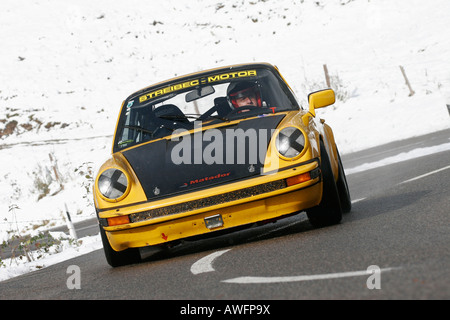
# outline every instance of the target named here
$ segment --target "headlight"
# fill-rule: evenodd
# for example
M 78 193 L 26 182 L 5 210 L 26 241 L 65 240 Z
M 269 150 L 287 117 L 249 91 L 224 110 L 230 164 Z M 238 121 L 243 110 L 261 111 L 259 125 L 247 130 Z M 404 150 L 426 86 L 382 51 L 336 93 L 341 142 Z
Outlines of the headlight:
M 98 189 L 103 196 L 108 199 L 118 201 L 116 200 L 121 198 L 125 196 L 128 189 L 128 181 L 127 177 L 121 170 L 117 169 L 107 169 L 99 176 L 98 183 Z
M 283 157 L 290 158 L 294 158 L 298 156 L 303 150 L 305 145 L 305 138 L 302 132 L 298 129 L 294 127 L 286 127 L 281 130 L 278 135 L 276 141 L 276 147 L 278 151 Z

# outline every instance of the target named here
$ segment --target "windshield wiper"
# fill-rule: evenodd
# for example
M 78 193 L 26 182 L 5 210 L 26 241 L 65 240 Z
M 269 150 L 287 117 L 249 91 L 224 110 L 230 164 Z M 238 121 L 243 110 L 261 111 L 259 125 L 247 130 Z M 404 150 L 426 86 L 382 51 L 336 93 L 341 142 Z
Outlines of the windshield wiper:
M 125 125 L 124 128 L 127 128 L 139 131 L 150 134 L 153 137 L 151 138 L 155 137 L 155 135 L 159 130 L 164 128 L 169 130 L 174 133 L 175 129 L 168 127 L 164 125 L 161 125 L 153 131 L 137 126 Z
M 187 115 L 162 115 L 157 117 L 162 119 L 177 120 L 185 120 L 192 119 L 196 119 L 199 117 Z
M 201 119 L 203 120 L 210 119 L 208 118 L 216 119 L 220 120 L 224 122 L 228 122 L 231 121 L 227 118 L 213 115 L 210 115 L 206 116 L 206 119 Z
M 173 115 L 159 116 L 159 118 L 175 120 L 186 120 L 191 119 L 200 120 L 204 120 L 210 118 L 217 119 L 221 120 L 225 122 L 229 122 L 230 121 L 226 118 L 217 116 L 209 115 L 204 118 L 206 119 L 202 119 L 202 116 L 204 115 L 194 114 L 188 114 L 184 115 Z
M 231 120 L 227 119 L 227 118 L 209 114 L 209 116 L 206 111 L 206 113 L 201 115 L 199 114 L 191 114 L 191 116 L 197 120 L 201 120 L 202 121 L 210 118 L 215 119 L 216 119 L 220 120 L 224 122 L 228 122 Z
M 229 122 L 229 121 L 239 119 L 248 118 L 265 114 L 271 114 L 273 113 L 271 109 L 259 107 L 255 107 L 257 108 L 252 108 L 251 110 L 239 112 L 237 110 L 239 109 L 236 109 L 228 114 L 226 119 L 225 120 Z
M 153 135 L 154 132 L 139 126 L 125 125 L 124 124 L 124 128 L 126 128 L 131 129 L 139 131 Z

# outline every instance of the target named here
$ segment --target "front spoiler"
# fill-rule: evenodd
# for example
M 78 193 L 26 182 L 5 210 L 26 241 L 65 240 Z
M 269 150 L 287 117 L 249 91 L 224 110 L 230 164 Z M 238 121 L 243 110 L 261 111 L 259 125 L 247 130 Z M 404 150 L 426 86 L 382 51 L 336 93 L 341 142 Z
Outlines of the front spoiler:
M 217 231 L 281 217 L 318 205 L 320 201 L 322 189 L 322 183 L 316 183 L 311 187 L 269 198 L 211 211 L 157 224 L 151 224 L 143 227 L 114 231 L 105 231 L 112 248 L 117 251 L 121 251 L 130 248 L 135 248 L 168 243 L 173 241 L 209 233 Z M 223 226 L 212 230 L 208 229 L 205 225 L 205 218 L 218 214 L 222 215 Z
M 173 241 L 195 236 L 202 235 L 217 231 L 277 218 L 304 210 L 319 205 L 322 195 L 322 185 L 320 176 L 306 182 L 261 194 L 197 209 L 192 211 L 156 217 L 118 226 L 103 226 L 111 246 L 114 250 L 119 251 L 127 249 L 167 243 Z M 297 174 L 314 170 L 318 168 L 318 160 L 299 167 L 289 169 L 275 175 L 277 180 Z M 223 218 L 223 225 L 214 229 L 208 229 L 205 224 L 205 218 L 219 214 Z M 230 192 L 235 192 L 240 189 L 238 185 L 246 182 L 241 181 L 221 188 L 221 195 Z M 134 207 L 127 213 L 135 214 L 145 212 Z M 275 181 L 273 177 L 266 177 L 262 176 L 260 181 Z M 177 205 L 176 200 L 170 202 L 166 201 L 166 206 L 159 206 L 166 209 L 169 204 Z M 146 205 L 146 210 L 157 209 L 153 206 Z M 184 198 L 184 203 L 199 198 L 188 199 Z M 112 215 L 103 211 L 100 215 Z M 217 195 L 218 189 L 215 194 L 210 190 L 210 195 Z

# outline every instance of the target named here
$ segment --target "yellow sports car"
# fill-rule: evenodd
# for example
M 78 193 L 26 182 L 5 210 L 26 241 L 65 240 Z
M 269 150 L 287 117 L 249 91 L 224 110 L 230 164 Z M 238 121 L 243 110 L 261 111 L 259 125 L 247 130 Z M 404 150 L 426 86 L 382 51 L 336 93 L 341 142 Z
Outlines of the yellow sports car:
M 241 227 L 271 221 L 305 211 L 312 225 L 318 227 L 339 223 L 343 212 L 350 211 L 351 203 L 347 182 L 331 128 L 322 120 L 316 118 L 315 110 L 335 103 L 335 93 L 330 89 L 309 94 L 309 109 L 302 108 L 276 67 L 266 63 L 254 63 L 224 67 L 191 74 L 155 84 L 132 94 L 123 102 L 116 126 L 111 158 L 102 165 L 96 178 L 93 193 L 106 258 L 111 267 L 138 261 L 165 247 L 203 236 L 210 236 Z

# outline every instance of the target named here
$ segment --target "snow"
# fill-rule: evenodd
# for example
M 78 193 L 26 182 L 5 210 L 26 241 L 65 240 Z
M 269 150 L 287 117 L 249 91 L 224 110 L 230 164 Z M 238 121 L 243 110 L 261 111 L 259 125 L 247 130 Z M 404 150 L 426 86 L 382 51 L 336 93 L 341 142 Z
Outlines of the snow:
M 135 0 L 123 2 L 76 0 L 61 1 L 53 0 L 31 1 L 2 0 L 0 4 L 0 133 L 0 241 L 6 241 L 13 234 L 38 233 L 51 227 L 66 224 L 66 205 L 74 222 L 95 217 L 90 191 L 95 171 L 110 154 L 112 135 L 121 103 L 129 94 L 156 82 L 187 73 L 214 67 L 247 62 L 269 62 L 277 66 L 304 105 L 309 92 L 326 87 L 323 68 L 326 63 L 339 98 L 334 106 L 319 110 L 317 114 L 332 126 L 341 153 L 345 154 L 390 142 L 449 128 L 450 118 L 446 105 L 450 105 L 450 25 L 447 17 L 450 7 L 449 0 L 375 0 L 300 0 L 164 1 Z M 0 271 L 1 280 L 102 247 L 98 236 L 82 240 L 83 244 L 69 245 L 63 251 L 35 260 L 35 264 L 4 261 Z M 399 67 L 404 68 L 415 94 L 411 96 Z M 412 154 L 395 158 L 389 161 L 401 161 Z M 16 124 L 12 133 L 6 134 L 8 126 Z M 417 150 L 415 156 L 431 151 Z M 371 168 L 370 164 L 354 170 Z

